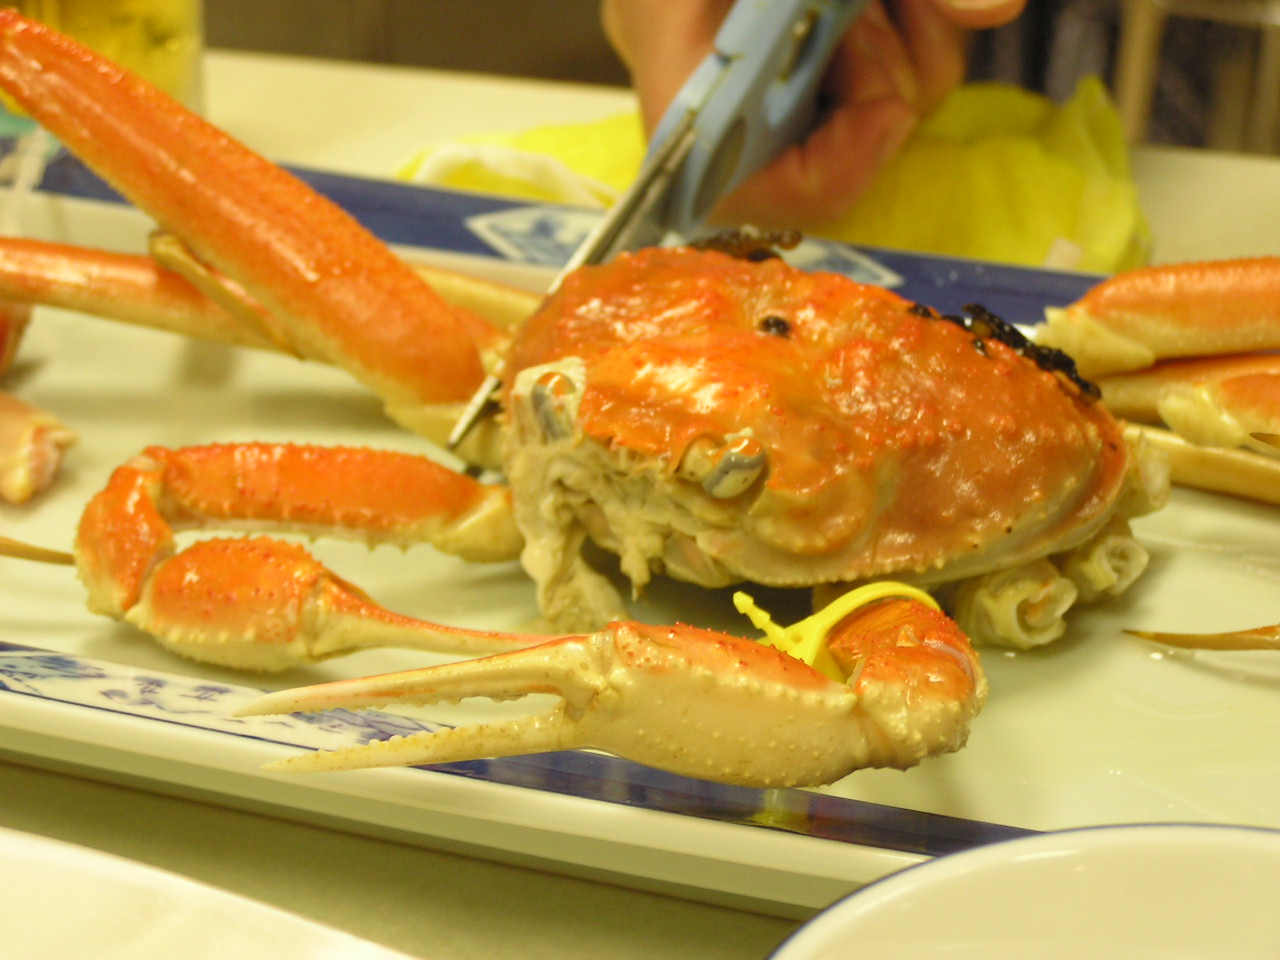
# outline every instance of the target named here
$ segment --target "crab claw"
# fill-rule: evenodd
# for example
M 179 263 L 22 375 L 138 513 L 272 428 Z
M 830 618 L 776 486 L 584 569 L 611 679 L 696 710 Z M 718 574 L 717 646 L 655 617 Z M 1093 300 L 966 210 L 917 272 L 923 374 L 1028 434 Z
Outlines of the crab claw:
M 544 714 L 394 738 L 347 749 L 296 756 L 272 765 L 291 772 L 439 763 L 580 748 L 597 749 L 675 773 L 733 784 L 767 787 L 825 784 L 863 767 L 908 767 L 930 755 L 959 749 L 985 696 L 985 682 L 975 653 L 959 629 L 942 614 L 913 600 L 891 599 L 866 606 L 843 619 L 830 633 L 827 647 L 843 678 L 837 681 L 786 652 L 760 643 L 690 626 L 654 626 L 616 621 L 597 633 L 556 637 L 530 648 L 442 666 L 271 693 L 241 709 L 240 716 L 456 701 L 467 696 L 509 700 L 538 692 L 558 695 L 560 702 Z

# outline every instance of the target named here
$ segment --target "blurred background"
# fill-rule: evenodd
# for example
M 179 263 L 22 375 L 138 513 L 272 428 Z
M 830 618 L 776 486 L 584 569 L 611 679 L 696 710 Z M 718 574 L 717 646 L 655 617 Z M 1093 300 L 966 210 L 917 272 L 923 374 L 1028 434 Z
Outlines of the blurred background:
M 263 0 L 205 0 L 206 42 L 211 46 L 554 79 L 616 85 L 627 84 L 627 74 L 609 48 L 600 24 L 598 0 Z
M 1063 100 L 1082 73 L 1098 73 L 1120 94 L 1122 112 L 1132 140 L 1255 152 L 1276 152 L 1276 108 L 1280 98 L 1280 0 L 1030 0 L 1026 14 L 1016 24 L 977 39 L 973 59 L 973 78 L 1009 81 Z M 597 0 L 204 0 L 209 46 L 600 84 L 625 85 L 627 75 L 608 47 L 599 23 Z

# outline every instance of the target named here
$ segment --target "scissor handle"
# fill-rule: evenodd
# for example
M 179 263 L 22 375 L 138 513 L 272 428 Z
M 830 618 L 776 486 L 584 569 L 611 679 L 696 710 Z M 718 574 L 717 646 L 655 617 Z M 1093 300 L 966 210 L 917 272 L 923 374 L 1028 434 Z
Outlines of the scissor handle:
M 651 141 L 651 151 L 665 142 L 694 112 L 697 137 L 673 185 L 660 216 L 667 228 L 683 235 L 695 230 L 718 200 L 789 145 L 800 141 L 813 125 L 817 106 L 817 88 L 838 39 L 869 0 L 737 0 L 717 35 L 713 52 L 702 62 L 665 113 Z

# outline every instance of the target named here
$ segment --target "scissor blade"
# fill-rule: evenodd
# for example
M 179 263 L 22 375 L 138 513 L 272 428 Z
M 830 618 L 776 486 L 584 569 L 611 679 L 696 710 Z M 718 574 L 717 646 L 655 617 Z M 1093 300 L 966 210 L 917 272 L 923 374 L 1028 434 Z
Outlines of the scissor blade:
M 622 251 L 657 244 L 665 234 L 657 214 L 660 207 L 668 197 L 672 177 L 677 173 L 696 140 L 695 113 L 690 110 L 683 123 L 665 139 L 660 149 L 651 152 L 640 174 L 625 194 L 619 198 L 578 247 L 556 276 L 548 292 L 555 292 L 567 276 L 582 266 L 606 262 Z M 497 375 L 488 375 L 475 391 L 456 422 L 447 440 L 447 449 L 455 452 L 480 419 L 494 407 L 501 381 Z
M 446 448 L 451 452 L 456 451 L 482 417 L 486 415 L 497 400 L 497 395 L 502 382 L 498 376 L 491 374 L 485 377 L 481 384 L 472 395 L 454 425 L 447 439 Z
M 689 110 L 681 123 L 646 159 L 644 167 L 629 189 L 616 201 L 566 262 L 550 287 L 551 293 L 559 288 L 565 277 L 582 266 L 606 262 L 622 251 L 655 245 L 662 240 L 666 232 L 657 214 L 668 195 L 671 181 L 678 172 L 696 141 L 696 111 Z
M 720 200 L 786 148 L 805 139 L 819 116 L 819 88 L 829 61 L 846 29 L 866 5 L 867 0 L 737 0 L 716 36 L 714 49 L 681 89 L 655 132 L 655 142 L 660 142 L 682 108 L 696 110 L 697 139 L 677 177 L 672 178 L 670 196 L 659 214 L 668 231 L 688 236 L 697 229 Z

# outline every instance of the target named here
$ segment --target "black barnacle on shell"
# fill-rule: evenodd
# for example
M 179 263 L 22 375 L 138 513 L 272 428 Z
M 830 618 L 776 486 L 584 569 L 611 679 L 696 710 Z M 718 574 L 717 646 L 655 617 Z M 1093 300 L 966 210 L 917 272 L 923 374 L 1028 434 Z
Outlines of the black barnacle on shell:
M 699 239 L 689 245 L 694 249 L 716 251 L 735 258 L 755 262 L 777 258 L 780 250 L 794 249 L 803 239 L 801 232 L 764 230 L 750 227 L 741 227 L 736 229 L 718 232 Z
M 1080 375 L 1073 358 L 1059 349 L 1037 345 L 1014 326 L 978 304 L 965 304 L 965 315 L 941 314 L 918 304 L 911 304 L 909 311 L 919 316 L 934 317 L 956 324 L 973 334 L 975 349 L 985 353 L 985 342 L 991 340 L 1003 343 L 1016 353 L 1031 360 L 1044 370 L 1062 375 L 1088 396 L 1095 399 L 1102 394 L 1097 386 Z
M 770 314 L 761 319 L 758 324 L 758 329 L 767 334 L 785 339 L 790 336 L 791 328 L 789 321 L 784 317 L 774 314 Z

